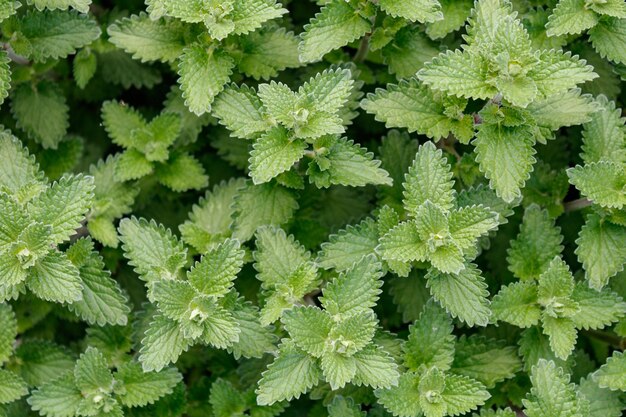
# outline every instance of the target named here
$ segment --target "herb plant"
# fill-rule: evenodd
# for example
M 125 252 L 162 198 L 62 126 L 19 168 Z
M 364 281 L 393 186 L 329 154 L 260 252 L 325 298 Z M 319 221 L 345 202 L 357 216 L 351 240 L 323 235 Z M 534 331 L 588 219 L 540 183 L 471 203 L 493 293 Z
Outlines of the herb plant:
M 620 417 L 626 415 L 626 182 L 626 1 L 617 0 L 0 0 L 0 256 L 0 417 L 296 417 Z

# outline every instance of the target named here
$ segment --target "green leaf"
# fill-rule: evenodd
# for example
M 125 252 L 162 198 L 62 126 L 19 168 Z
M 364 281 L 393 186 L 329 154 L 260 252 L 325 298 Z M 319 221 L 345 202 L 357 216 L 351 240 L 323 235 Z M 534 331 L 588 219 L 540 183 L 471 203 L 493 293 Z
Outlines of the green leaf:
M 143 116 L 135 109 L 122 102 L 114 101 L 105 101 L 102 106 L 102 117 L 103 125 L 109 136 L 114 143 L 125 148 L 133 147 L 133 143 L 132 132 L 136 130 L 146 128 L 147 122 Z
M 451 372 L 467 376 L 476 380 L 491 388 L 497 383 L 509 378 L 513 378 L 517 372 L 521 370 L 522 365 L 521 361 L 516 352 L 516 348 L 512 346 L 506 346 L 503 342 L 475 335 L 468 337 L 461 336 L 456 344 L 454 361 L 451 368 Z
M 485 207 L 480 206 L 470 206 L 462 207 L 451 212 L 449 218 L 449 228 L 451 236 L 457 246 L 464 251 L 473 247 L 476 243 L 478 239 L 497 227 L 499 223 L 499 217 L 497 213 Z
M 363 36 L 370 30 L 372 25 L 368 19 L 354 9 L 350 2 L 342 1 L 331 1 L 320 10 L 304 28 L 305 30 L 301 35 L 302 40 L 299 46 L 300 60 L 303 62 L 312 62 L 320 60 L 326 53 L 346 45 L 355 40 Z
M 60 243 L 69 239 L 81 226 L 83 220 L 93 201 L 94 182 L 93 177 L 80 175 L 63 176 L 63 177 L 35 199 L 29 203 L 28 210 L 32 216 L 52 228 L 49 238 L 53 243 Z
M 428 23 L 443 19 L 443 14 L 441 11 L 441 6 L 437 0 L 420 0 L 416 1 L 402 0 L 381 0 L 378 6 L 388 14 L 395 17 L 401 17 L 411 21 L 418 21 L 421 23 Z
M 445 388 L 441 394 L 442 398 L 446 405 L 446 411 L 447 415 L 455 415 L 464 414 L 476 409 L 479 406 L 484 404 L 491 396 L 483 384 L 473 379 L 466 376 L 451 374 L 447 374 L 445 380 Z
M 435 367 L 444 371 L 450 369 L 454 356 L 454 347 L 455 339 L 452 333 L 453 328 L 452 321 L 445 311 L 437 306 L 431 300 L 425 307 L 418 320 L 409 327 L 409 336 L 407 341 L 403 347 L 405 359 L 405 366 L 412 371 L 418 371 L 423 365 L 427 368 Z
M 306 392 L 318 383 L 322 375 L 321 370 L 314 359 L 294 346 L 289 344 L 282 344 L 278 355 L 263 374 L 256 391 L 257 397 L 257 403 L 260 405 L 271 405 L 279 401 L 290 400 L 293 398 L 299 398 L 301 394 Z
M 448 50 L 450 51 L 442 53 L 424 66 L 417 74 L 418 79 L 435 90 L 443 91 L 461 97 L 477 99 L 487 99 L 493 97 L 498 92 L 496 88 L 487 82 L 488 76 L 488 63 L 480 56 L 474 53 Z
M 150 289 L 150 299 L 157 304 L 160 312 L 169 319 L 184 323 L 199 315 L 200 307 L 196 307 L 195 313 L 192 311 L 194 303 L 194 299 L 197 295 L 197 292 L 188 282 L 180 280 L 165 280 L 154 281 Z M 191 335 L 185 334 L 185 337 L 193 338 L 198 337 L 202 332 L 201 327 L 195 334 Z
M 268 327 L 264 327 L 259 318 L 259 312 L 257 307 L 248 302 L 237 301 L 231 313 L 239 329 L 239 340 L 233 343 L 228 349 L 236 359 L 241 357 L 252 358 L 260 358 L 267 352 L 275 350 L 275 336 Z
M 550 346 L 552 350 L 558 358 L 566 360 L 573 350 L 577 339 L 577 333 L 575 324 L 570 318 L 555 318 L 544 313 L 542 320 L 542 326 L 543 332 L 549 336 Z
M 573 88 L 578 84 L 593 80 L 599 76 L 593 72 L 593 67 L 586 64 L 586 61 L 577 57 L 579 56 L 572 56 L 571 52 L 566 52 L 552 50 L 548 51 L 542 51 L 539 56 L 539 63 L 527 74 L 536 84 L 539 93 L 545 97 L 565 92 Z
M 154 220 L 149 222 L 144 219 L 137 219 L 133 217 L 121 220 L 119 227 L 120 239 L 123 244 L 124 256 L 129 260 L 129 264 L 133 266 L 142 279 L 149 281 L 162 278 L 172 279 L 178 276 L 180 270 L 184 267 L 186 260 L 186 250 L 169 229 L 157 224 Z
M 72 353 L 67 349 L 48 341 L 34 339 L 30 339 L 18 346 L 15 353 L 21 362 L 18 370 L 23 379 L 30 385 L 40 387 L 53 381 L 62 375 L 69 371 L 73 371 L 75 363 L 75 359 Z
M 582 157 L 585 163 L 589 164 L 594 162 L 607 161 L 619 163 L 626 162 L 626 153 L 625 138 L 626 132 L 623 127 L 626 121 L 621 115 L 622 113 L 621 109 L 616 109 L 615 102 L 609 101 L 605 96 L 598 96 L 595 101 L 599 106 L 599 110 L 591 115 L 591 120 L 583 125 L 583 134 Z
M 17 375 L 9 371 L 0 368 L 0 404 L 5 404 L 10 403 L 20 398 L 28 393 L 28 387 L 24 380 Z
M 74 266 L 63 252 L 56 251 L 52 251 L 42 259 L 38 260 L 30 270 L 26 282 L 29 289 L 38 297 L 45 300 L 61 303 L 70 303 L 82 299 L 82 293 L 83 285 L 78 269 Z
M 121 404 L 127 407 L 142 407 L 148 404 L 152 404 L 160 398 L 171 393 L 176 385 L 182 380 L 182 375 L 174 368 L 168 368 L 164 369 L 159 372 L 143 372 L 141 365 L 135 362 L 129 362 L 121 366 L 115 374 L 116 381 L 120 383 L 119 389 L 116 385 L 116 392 L 118 392 L 118 398 Z
M 83 398 L 81 392 L 76 386 L 73 375 L 70 371 L 57 379 L 44 385 L 33 392 L 27 401 L 34 411 L 39 411 L 40 415 L 45 415 L 51 417 L 71 417 L 75 416 Z
M 233 237 L 238 239 L 243 242 L 248 240 L 252 237 L 259 226 L 268 225 L 280 225 L 288 221 L 293 215 L 296 209 L 299 207 L 297 201 L 289 190 L 280 186 L 266 183 L 267 184 L 255 185 L 249 184 L 239 192 L 235 200 L 234 207 L 235 211 L 232 228 L 233 232 Z
M 74 302 L 67 307 L 90 324 L 97 324 L 102 327 L 106 324 L 126 326 L 130 309 L 127 304 L 127 299 L 119 285 L 111 276 L 110 272 L 106 270 L 103 260 L 99 254 L 94 250 L 93 243 L 90 239 L 80 239 L 71 246 L 66 253 L 71 262 L 78 268 L 82 284 L 82 299 Z
M 135 149 L 129 149 L 124 152 L 117 158 L 114 179 L 119 182 L 124 182 L 141 178 L 154 172 L 154 163 L 150 161 L 139 151 Z
M 78 87 L 84 89 L 89 82 L 93 77 L 97 69 L 97 59 L 96 55 L 86 48 L 78 52 L 75 57 L 73 62 L 72 73 Z
M 75 53 L 77 49 L 89 44 L 100 36 L 101 31 L 95 20 L 88 16 L 71 11 L 52 11 L 46 10 L 39 12 L 30 10 L 19 19 L 18 30 L 14 35 L 19 41 L 18 45 L 13 45 L 16 53 L 31 58 L 36 62 L 43 62 L 49 59 L 65 58 L 69 55 Z
M 250 154 L 250 175 L 255 184 L 267 182 L 278 175 L 288 170 L 298 161 L 304 156 L 307 146 L 305 142 L 301 140 L 291 138 L 286 129 L 279 127 L 270 130 L 254 142 L 253 149 Z
M 611 392 L 610 390 L 601 388 L 598 385 L 593 379 L 588 377 L 581 380 L 579 386 L 579 392 L 590 401 L 589 417 L 620 417 L 622 413 L 622 408 L 623 406 L 619 398 L 619 392 Z
M 504 321 L 520 327 L 528 327 L 538 324 L 541 314 L 541 310 L 538 304 L 537 285 L 533 282 L 527 281 L 525 282 L 516 282 L 502 287 L 498 294 L 496 294 L 492 300 L 491 308 L 496 319 Z
M 426 275 L 427 283 L 427 288 L 430 288 L 430 293 L 452 316 L 466 323 L 470 326 L 486 326 L 489 322 L 491 312 L 489 305 L 487 285 L 484 279 L 481 275 L 481 271 L 474 264 L 468 264 L 458 275 L 440 272 L 434 269 L 430 269 Z
M 103 354 L 93 347 L 88 347 L 77 361 L 74 371 L 74 375 L 77 388 L 84 393 L 92 393 L 101 390 L 108 393 L 114 381 L 113 376 L 108 367 L 108 364 Z
M 204 197 L 200 199 L 199 203 L 193 207 L 188 220 L 179 227 L 183 240 L 188 244 L 194 247 L 198 252 L 203 253 L 215 245 L 222 241 L 224 237 L 230 235 L 229 227 L 232 221 L 231 216 L 232 212 L 231 207 L 238 192 L 245 184 L 244 178 L 234 178 L 227 182 L 223 182 L 214 186 L 212 191 L 208 191 Z
M 441 10 L 443 14 L 443 19 L 426 24 L 426 34 L 432 39 L 439 39 L 444 37 L 449 33 L 457 30 L 462 27 L 468 17 L 469 17 L 473 4 L 470 0 L 438 0 L 441 5 Z
M 189 110 L 197 115 L 201 115 L 211 110 L 211 105 L 216 95 L 220 93 L 230 78 L 234 64 L 232 58 L 221 50 L 207 47 L 197 43 L 185 48 L 178 64 L 179 81 L 185 103 Z
M 11 87 L 11 70 L 9 65 L 10 59 L 5 51 L 0 53 L 0 106 L 9 95 L 9 91 Z
M 207 252 L 194 266 L 187 274 L 190 283 L 198 292 L 204 295 L 216 297 L 221 297 L 227 294 L 230 290 L 237 275 L 243 266 L 244 260 L 244 250 L 240 248 L 240 243 L 236 240 L 227 239 L 221 244 Z
M 353 141 L 342 138 L 338 138 L 329 146 L 324 154 L 319 159 L 323 160 L 324 170 L 319 160 L 315 160 L 311 162 L 307 171 L 310 177 L 310 181 L 319 187 L 326 188 L 333 184 L 357 187 L 369 184 L 380 185 L 391 185 L 392 181 L 387 172 L 380 167 L 381 161 L 373 159 L 373 153 L 368 152 Z
M 609 222 L 595 214 L 589 214 L 576 242 L 577 246 L 575 252 L 585 271 L 585 277 L 592 288 L 600 289 L 607 283 L 609 278 L 622 270 L 626 261 L 626 229 Z
M 180 326 L 174 321 L 160 315 L 155 315 L 141 343 L 141 347 L 139 359 L 142 365 L 144 372 L 155 371 L 159 371 L 172 362 L 176 361 L 182 352 L 187 350 L 192 341 L 184 338 Z
M 237 65 L 240 70 L 246 74 L 256 79 L 269 79 L 277 76 L 279 72 L 287 68 L 292 68 L 300 66 L 298 54 L 298 38 L 291 32 L 287 32 L 284 28 L 274 29 L 274 28 L 265 30 L 262 29 L 251 33 L 246 36 L 241 38 L 240 42 L 244 53 Z
M 541 359 L 538 363 L 532 367 L 531 376 L 532 387 L 526 399 L 522 400 L 525 408 L 525 412 L 528 417 L 542 417 L 546 416 L 563 417 L 574 417 L 583 416 L 582 412 L 586 401 L 583 397 L 579 396 L 574 384 L 569 384 L 569 376 L 565 374 L 562 368 L 556 366 L 554 362 Z
M 20 141 L 8 131 L 4 130 L 0 132 L 0 155 L 3 155 L 3 161 L 0 165 L 0 190 L 8 195 L 17 202 L 21 204 L 28 201 L 39 194 L 44 189 L 44 174 L 40 172 L 35 160 L 34 156 L 29 155 L 28 149 L 24 147 Z M 1 232 L 5 234 L 8 232 Z
M 11 111 L 17 122 L 17 126 L 21 129 L 31 138 L 35 140 L 45 148 L 56 149 L 66 133 L 69 125 L 69 109 L 66 100 L 58 86 L 46 81 L 34 85 L 22 84 L 12 92 Z
M 415 261 L 427 261 L 429 254 L 429 248 L 427 243 L 422 240 L 420 232 L 415 221 L 407 221 L 399 224 L 381 237 L 379 246 L 375 249 L 385 260 L 390 261 L 408 262 Z
M 109 41 L 119 48 L 132 55 L 133 58 L 142 62 L 151 61 L 173 62 L 184 52 L 186 29 L 179 21 L 172 19 L 162 19 L 154 20 L 144 13 L 119 20 L 108 27 L 107 32 L 109 36 Z
M 223 417 L 230 416 L 237 413 L 242 413 L 246 410 L 245 397 L 235 388 L 231 382 L 218 378 L 211 386 L 209 401 L 212 407 L 214 414 L 218 417 Z
M 239 87 L 233 84 L 226 87 L 216 98 L 212 107 L 212 114 L 219 119 L 219 122 L 229 130 L 231 135 L 243 139 L 250 139 L 255 138 L 265 131 L 269 130 L 271 125 L 264 114 L 263 108 L 263 104 L 256 94 L 254 89 L 243 84 Z
M 334 268 L 340 272 L 349 269 L 353 264 L 374 251 L 378 243 L 378 229 L 377 224 L 372 218 L 367 218 L 355 226 L 349 225 L 335 234 L 329 235 L 328 242 L 322 243 L 320 252 L 318 255 L 317 263 L 323 268 L 327 269 Z
M 359 404 L 354 404 L 354 401 L 350 398 L 345 398 L 341 396 L 336 396 L 333 400 L 328 406 L 329 417 L 365 417 L 366 413 L 361 411 Z
M 413 216 L 417 216 L 419 208 L 427 201 L 439 206 L 444 210 L 448 210 L 452 208 L 455 195 L 453 188 L 454 182 L 452 179 L 453 175 L 447 162 L 443 155 L 442 151 L 436 148 L 431 142 L 428 142 L 420 146 L 411 167 L 405 177 L 404 190 L 404 205 L 407 211 Z
M 13 352 L 13 347 L 17 334 L 17 322 L 16 317 L 10 305 L 8 304 L 0 303 L 0 328 L 4 329 L 0 336 L 0 363 L 7 361 Z
M 626 203 L 626 171 L 622 164 L 605 161 L 600 161 L 568 169 L 567 173 L 571 183 L 586 197 L 602 207 L 615 208 L 621 209 Z
M 500 125 L 480 125 L 480 127 L 473 143 L 476 147 L 476 160 L 479 164 L 480 169 L 490 181 L 490 187 L 496 190 L 497 195 L 508 203 L 521 196 L 521 189 L 529 177 L 532 170 L 532 166 L 536 161 L 534 157 L 535 151 L 533 147 L 534 141 L 525 129 L 517 127 L 511 128 Z
M 604 58 L 606 58 L 616 63 L 626 63 L 626 18 L 609 18 L 601 20 L 594 28 L 589 31 L 589 38 L 595 50 Z
M 208 185 L 209 179 L 202 164 L 194 157 L 187 153 L 177 153 L 170 158 L 166 164 L 160 164 L 156 166 L 155 173 L 159 182 L 174 191 L 181 192 L 187 191 L 192 189 L 199 190 L 204 188 Z
M 507 251 L 507 261 L 509 265 L 509 270 L 513 272 L 515 276 L 523 280 L 536 279 L 544 272 L 552 259 L 563 251 L 562 243 L 563 237 L 560 232 L 560 228 L 556 226 L 554 220 L 550 218 L 548 212 L 533 204 L 526 208 L 519 233 L 515 239 L 510 243 L 510 247 Z
M 603 365 L 594 373 L 593 378 L 601 388 L 607 388 L 614 391 L 617 390 L 626 391 L 626 356 L 621 352 L 615 351 L 612 356 L 608 358 L 605 364 Z
M 358 385 L 366 385 L 375 389 L 382 388 L 387 388 L 397 385 L 400 374 L 398 371 L 398 367 L 391 356 L 377 345 L 370 344 L 352 356 L 355 360 L 356 369 L 356 373 L 351 383 Z
M 425 36 L 420 29 L 414 26 L 407 26 L 396 33 L 392 41 L 383 48 L 381 52 L 388 67 L 389 72 L 396 75 L 398 79 L 413 77 L 419 69 L 421 69 L 426 62 L 428 62 L 440 52 L 436 45 Z M 370 46 L 371 50 L 374 47 Z
M 395 416 L 404 417 L 410 417 L 418 415 L 422 415 L 423 411 L 420 405 L 420 398 L 417 394 L 419 391 L 419 377 L 414 372 L 407 372 L 400 375 L 398 386 L 383 390 L 381 389 L 376 390 L 375 393 L 379 403 Z
M 598 22 L 598 15 L 592 9 L 588 8 L 585 0 L 560 0 L 556 7 L 555 7 L 546 27 L 548 36 L 558 36 L 566 34 L 575 34 L 580 33 L 595 26 Z
M 332 328 L 333 322 L 331 316 L 322 310 L 314 307 L 296 307 L 284 312 L 282 316 L 281 321 L 288 332 L 295 345 L 312 356 L 319 357 L 323 355 L 327 348 L 327 339 Z
M 599 329 L 610 325 L 616 322 L 626 314 L 626 304 L 619 295 L 605 288 L 604 290 L 598 291 L 588 287 L 585 283 L 579 282 L 576 284 L 571 298 L 579 305 L 580 310 L 571 318 L 575 323 L 577 328 L 590 329 Z
M 361 103 L 361 107 L 369 113 L 374 114 L 377 120 L 386 123 L 387 128 L 398 127 L 407 128 L 409 132 L 417 132 L 435 140 L 446 138 L 452 131 L 456 134 L 467 128 L 472 129 L 473 123 L 469 115 L 458 114 L 451 116 L 447 109 L 446 103 L 441 95 L 435 94 L 429 89 L 414 78 L 396 84 L 389 84 L 386 89 L 376 89 L 375 94 L 370 93 Z
M 381 292 L 380 288 L 383 283 L 379 280 L 382 276 L 381 265 L 373 255 L 369 255 L 356 262 L 353 266 L 326 285 L 323 292 L 323 296 L 320 300 L 325 310 L 333 316 L 340 317 L 346 317 L 353 314 L 366 312 L 375 306 L 378 296 Z
M 27 4 L 34 5 L 37 10 L 41 11 L 46 8 L 51 10 L 58 9 L 66 10 L 71 7 L 77 10 L 82 13 L 88 13 L 91 0 L 27 0 Z
M 594 113 L 597 109 L 596 103 L 593 102 L 591 96 L 586 94 L 581 95 L 581 90 L 576 88 L 557 94 L 552 94 L 545 98 L 535 100 L 527 106 L 527 110 L 530 112 L 536 123 L 540 126 L 555 130 L 565 126 L 571 126 L 589 122 L 594 117 Z

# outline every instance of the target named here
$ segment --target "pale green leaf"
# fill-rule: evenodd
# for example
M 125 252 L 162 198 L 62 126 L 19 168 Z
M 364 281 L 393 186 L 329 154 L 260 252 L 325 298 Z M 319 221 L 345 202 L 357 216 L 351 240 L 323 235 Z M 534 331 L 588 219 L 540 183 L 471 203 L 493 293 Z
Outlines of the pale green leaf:
M 278 355 L 263 374 L 256 391 L 257 397 L 257 403 L 260 405 L 271 405 L 279 401 L 290 400 L 293 398 L 299 398 L 301 394 L 306 392 L 315 385 L 316 385 L 322 376 L 321 370 L 314 359 L 294 346 L 287 344 L 283 344 Z
M 17 325 L 18 325 L 15 314 L 9 304 L 0 303 L 0 328 L 4 330 L 0 334 L 0 363 L 7 361 L 13 352 L 13 347 L 17 334 Z
M 29 203 L 28 210 L 31 215 L 43 223 L 51 226 L 50 240 L 55 243 L 60 243 L 69 239 L 79 228 L 93 201 L 94 182 L 93 177 L 80 175 L 64 176 L 36 198 Z
M 487 326 L 491 315 L 491 311 L 489 305 L 487 285 L 481 275 L 481 271 L 474 264 L 469 264 L 458 274 L 442 273 L 433 269 L 429 270 L 426 276 L 427 282 L 427 286 L 430 290 L 431 295 L 454 317 L 466 323 L 470 326 Z
M 122 405 L 129 407 L 142 407 L 148 404 L 152 404 L 160 398 L 171 393 L 176 385 L 182 380 L 182 375 L 174 368 L 168 368 L 164 369 L 159 372 L 143 372 L 141 365 L 135 362 L 128 362 L 117 369 L 115 376 L 120 385 L 115 388 L 119 393 L 117 397 Z
M 445 388 L 441 394 L 442 398 L 446 405 L 446 411 L 447 415 L 454 416 L 467 413 L 475 409 L 479 406 L 484 404 L 491 396 L 483 384 L 473 379 L 466 376 L 451 374 L 447 374 L 445 380 Z
M 216 95 L 220 93 L 229 79 L 234 65 L 232 58 L 220 49 L 213 49 L 196 43 L 185 48 L 178 64 L 179 81 L 185 103 L 189 110 L 197 115 L 201 115 L 211 110 L 211 105 Z
M 66 100 L 58 86 L 46 81 L 32 85 L 22 84 L 12 92 L 11 111 L 17 122 L 17 126 L 21 129 L 31 138 L 37 141 L 45 148 L 56 149 L 66 133 L 69 125 L 69 109 Z
M 233 282 L 244 264 L 244 251 L 237 240 L 228 239 L 223 242 L 203 255 L 200 261 L 195 263 L 194 267 L 188 272 L 187 276 L 192 286 L 201 294 L 218 298 L 227 294 L 233 286 Z
M 606 58 L 616 63 L 626 63 L 626 18 L 619 19 L 615 18 L 603 19 L 602 21 L 589 31 L 589 38 L 595 50 L 604 58 Z
M 303 62 L 311 62 L 320 60 L 325 54 L 335 49 L 342 47 L 366 34 L 371 28 L 371 23 L 367 18 L 356 12 L 351 3 L 341 0 L 337 0 L 330 2 L 321 8 L 320 12 L 316 14 L 304 28 L 305 30 L 301 36 L 302 40 L 299 46 L 300 60 Z
M 155 174 L 159 182 L 174 191 L 178 192 L 182 192 L 194 189 L 199 191 L 208 185 L 209 179 L 202 164 L 194 157 L 188 153 L 177 153 L 170 158 L 165 164 L 158 164 L 155 170 Z
M 317 263 L 323 268 L 327 269 L 334 268 L 339 272 L 344 271 L 351 267 L 353 264 L 374 251 L 378 243 L 378 230 L 376 222 L 371 217 L 354 226 L 350 225 L 336 233 L 329 236 L 328 242 L 322 243 L 320 252 L 318 255 Z
M 352 381 L 353 384 L 359 385 L 363 384 L 371 387 L 375 389 L 380 388 L 387 388 L 397 385 L 400 375 L 398 371 L 398 367 L 391 356 L 377 345 L 370 344 L 352 356 L 355 360 L 356 367 L 357 371 Z
M 586 163 L 605 161 L 620 163 L 626 162 L 626 131 L 624 127 L 626 120 L 621 116 L 622 112 L 621 109 L 616 109 L 615 102 L 610 101 L 604 96 L 598 96 L 595 101 L 599 106 L 599 110 L 591 115 L 591 120 L 583 125 L 583 143 L 582 148 L 583 152 L 581 156 Z
M 507 202 L 511 202 L 516 198 L 521 196 L 521 189 L 529 177 L 532 170 L 532 166 L 535 162 L 534 140 L 524 128 L 512 128 L 499 125 L 481 125 L 473 143 L 476 148 L 476 160 L 479 164 L 480 169 L 490 181 L 490 186 L 496 190 L 497 195 Z
M 537 285 L 533 282 L 528 281 L 524 282 L 516 282 L 502 287 L 498 294 L 493 297 L 491 306 L 495 318 L 512 324 L 521 327 L 529 327 L 538 323 L 541 315 L 541 310 L 538 304 Z
M 300 66 L 298 54 L 298 39 L 292 32 L 288 32 L 283 28 L 276 29 L 272 28 L 267 30 L 262 29 L 251 33 L 246 36 L 241 38 L 241 43 L 244 53 L 241 59 L 237 64 L 238 68 L 247 75 L 257 79 L 269 79 L 278 75 L 279 71 Z
M 626 170 L 622 164 L 606 161 L 600 161 L 587 164 L 583 166 L 577 165 L 576 167 L 568 169 L 567 172 L 570 182 L 585 196 L 590 200 L 603 207 L 614 208 L 621 209 L 626 203 Z
M 621 352 L 615 351 L 612 356 L 608 358 L 605 364 L 601 366 L 599 370 L 594 373 L 593 378 L 601 388 L 607 388 L 611 390 L 617 390 L 626 391 L 626 356 Z
M 130 309 L 127 304 L 127 299 L 119 285 L 111 276 L 110 272 L 106 269 L 102 258 L 94 249 L 91 239 L 80 239 L 71 246 L 66 253 L 71 262 L 78 268 L 82 284 L 82 299 L 74 302 L 67 307 L 88 323 L 102 326 L 106 324 L 117 325 L 126 325 L 128 321 L 128 316 Z
M 610 277 L 623 270 L 624 264 L 626 261 L 626 229 L 607 221 L 596 214 L 591 214 L 587 216 L 585 225 L 582 228 L 576 241 L 577 247 L 575 252 L 585 271 L 585 276 L 592 288 L 599 289 L 606 285 Z
M 107 28 L 110 42 L 142 62 L 151 61 L 173 62 L 184 52 L 186 29 L 179 21 L 172 19 L 164 19 L 154 20 L 144 13 L 116 21 Z
M 593 27 L 598 23 L 599 17 L 592 9 L 588 8 L 585 0 L 560 0 L 556 7 L 555 7 L 546 27 L 548 36 L 558 36 L 566 34 L 577 34 Z
M 565 374 L 562 368 L 558 367 L 551 361 L 547 361 L 542 359 L 532 368 L 531 375 L 532 388 L 526 399 L 522 400 L 525 408 L 525 412 L 528 417 L 583 417 L 583 409 L 586 400 L 578 395 L 575 385 L 569 383 L 569 376 Z
M 163 316 L 155 315 L 141 343 L 141 347 L 139 359 L 145 372 L 152 371 L 159 371 L 172 362 L 176 361 L 182 352 L 187 350 L 191 343 L 191 341 L 184 338 L 179 325 L 174 321 Z
M 255 184 L 267 182 L 278 175 L 288 170 L 298 161 L 304 156 L 307 146 L 305 142 L 301 140 L 291 138 L 286 129 L 278 127 L 270 130 L 256 140 L 250 153 L 250 174 Z
M 573 88 L 578 84 L 593 80 L 599 76 L 593 72 L 593 67 L 587 64 L 585 60 L 580 58 L 576 55 L 572 56 L 571 52 L 564 52 L 555 50 L 545 51 L 540 52 L 538 64 L 527 74 L 535 83 L 540 94 L 545 97 L 565 92 Z
M 576 284 L 571 298 L 579 304 L 580 311 L 570 318 L 575 322 L 577 328 L 590 329 L 600 329 L 610 325 L 616 322 L 626 314 L 626 304 L 619 295 L 611 291 L 606 288 L 600 291 L 589 288 L 586 283 L 578 282 Z
M 148 222 L 144 219 L 137 219 L 133 217 L 121 220 L 119 227 L 120 239 L 123 244 L 124 255 L 129 261 L 130 265 L 134 266 L 137 273 L 145 280 L 150 281 L 157 279 L 171 279 L 176 277 L 186 261 L 186 250 L 176 237 L 172 235 L 171 231 L 153 221 Z
M 212 113 L 230 132 L 231 136 L 246 139 L 256 138 L 259 135 L 269 129 L 271 125 L 264 115 L 263 104 L 256 94 L 254 89 L 243 84 L 239 87 L 233 84 L 225 88 L 216 98 L 213 104 Z
M 241 190 L 235 198 L 234 208 L 235 212 L 232 225 L 233 237 L 237 238 L 243 242 L 248 240 L 252 237 L 259 226 L 268 225 L 280 225 L 288 221 L 293 215 L 295 211 L 299 206 L 297 201 L 291 192 L 285 188 L 278 185 L 270 184 L 253 185 L 249 183 L 246 187 Z
M 445 311 L 431 301 L 425 307 L 418 320 L 409 327 L 409 336 L 407 341 L 403 347 L 405 359 L 405 365 L 409 370 L 418 371 L 423 365 L 427 368 L 436 367 L 441 370 L 448 370 L 453 362 L 454 354 L 454 347 L 455 339 L 452 333 L 453 328 L 452 321 Z
M 400 375 L 398 386 L 387 389 L 379 389 L 374 392 L 379 402 L 383 407 L 395 416 L 402 417 L 410 417 L 422 415 L 422 409 L 420 405 L 420 398 L 418 394 L 419 376 L 412 372 L 407 372 Z
M 57 251 L 52 251 L 42 259 L 38 260 L 30 270 L 26 281 L 26 285 L 36 296 L 45 300 L 61 303 L 70 303 L 82 299 L 82 290 L 84 285 L 80 277 L 79 270 L 70 261 L 64 253 Z
M 441 6 L 437 0 L 419 0 L 415 1 L 407 0 L 381 0 L 378 6 L 388 14 L 395 17 L 401 17 L 411 21 L 418 21 L 421 23 L 428 23 L 443 19 L 443 14 L 441 10 Z
M 516 352 L 516 347 L 511 346 L 507 346 L 502 342 L 475 335 L 459 338 L 456 344 L 454 361 L 451 368 L 451 372 L 467 376 L 476 380 L 491 388 L 497 383 L 506 379 L 513 378 L 517 372 L 521 370 L 522 363 Z
M 319 357 L 326 352 L 329 335 L 333 325 L 332 317 L 322 310 L 314 307 L 295 307 L 283 313 L 281 320 L 289 334 L 295 345 L 312 356 Z
M 21 362 L 19 369 L 19 373 L 29 385 L 36 386 L 41 386 L 55 380 L 61 375 L 69 371 L 73 371 L 75 363 L 75 359 L 72 353 L 66 348 L 55 344 L 51 342 L 37 339 L 29 339 L 16 348 L 16 356 Z
M 560 228 L 556 226 L 554 220 L 550 218 L 549 213 L 538 206 L 533 204 L 526 208 L 519 233 L 515 239 L 510 242 L 510 247 L 507 251 L 507 260 L 510 269 L 515 276 L 523 280 L 536 279 L 546 270 L 548 265 L 553 258 L 561 253 L 563 249 L 562 243 L 563 237 L 560 232 Z
M 39 411 L 40 415 L 45 415 L 51 417 L 74 417 L 83 398 L 81 392 L 76 386 L 74 379 L 74 375 L 69 372 L 46 384 L 34 391 L 27 401 L 34 411 Z

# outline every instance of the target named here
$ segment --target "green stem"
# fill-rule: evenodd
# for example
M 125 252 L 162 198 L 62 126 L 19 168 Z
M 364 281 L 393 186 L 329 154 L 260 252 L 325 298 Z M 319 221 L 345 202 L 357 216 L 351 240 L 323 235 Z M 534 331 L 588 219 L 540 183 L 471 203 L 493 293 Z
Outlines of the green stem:
M 592 205 L 594 203 L 593 202 L 585 198 L 581 198 L 574 200 L 570 201 L 563 204 L 565 213 L 566 212 L 571 212 L 581 210 Z

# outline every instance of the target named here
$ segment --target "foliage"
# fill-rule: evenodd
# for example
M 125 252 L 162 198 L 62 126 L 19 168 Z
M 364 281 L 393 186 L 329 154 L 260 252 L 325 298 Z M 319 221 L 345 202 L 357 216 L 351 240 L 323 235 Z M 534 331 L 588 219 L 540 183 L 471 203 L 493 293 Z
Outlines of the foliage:
M 293 417 L 521 417 L 621 417 L 626 409 L 626 124 L 624 85 L 626 78 L 626 2 L 615 0 L 0 0 L 0 132 L 0 417 Z

